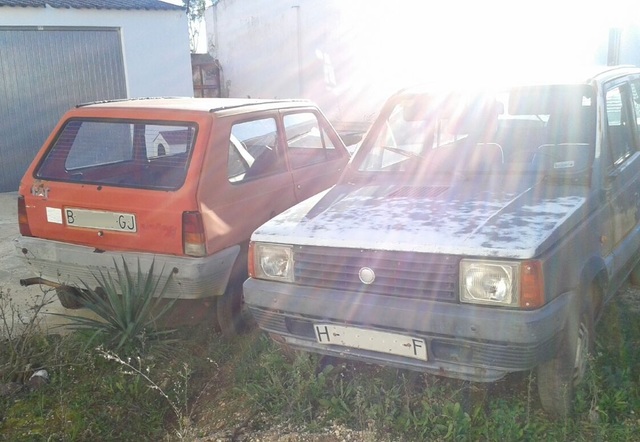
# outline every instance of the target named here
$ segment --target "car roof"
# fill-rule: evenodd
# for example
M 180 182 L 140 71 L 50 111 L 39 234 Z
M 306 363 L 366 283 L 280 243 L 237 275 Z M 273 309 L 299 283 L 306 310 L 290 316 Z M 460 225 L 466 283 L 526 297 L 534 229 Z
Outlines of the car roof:
M 621 76 L 632 74 L 640 74 L 640 68 L 633 66 L 608 66 L 595 74 L 594 79 L 603 82 L 608 81 Z
M 545 74 L 539 74 L 525 79 L 525 82 L 533 84 L 590 84 L 594 82 L 602 83 L 614 78 L 634 73 L 640 73 L 640 69 L 636 67 L 624 65 L 620 66 L 606 66 L 596 65 L 594 66 L 578 66 L 567 68 L 551 68 L 546 70 Z
M 164 109 L 209 112 L 218 112 L 246 107 L 255 107 L 267 109 L 286 107 L 296 107 L 313 105 L 312 101 L 300 99 L 275 99 L 271 100 L 265 99 L 235 98 L 202 98 L 180 97 L 152 97 L 150 98 L 139 98 L 115 100 L 110 100 L 87 103 L 77 105 L 76 108 L 86 107 L 97 108 L 128 109 Z

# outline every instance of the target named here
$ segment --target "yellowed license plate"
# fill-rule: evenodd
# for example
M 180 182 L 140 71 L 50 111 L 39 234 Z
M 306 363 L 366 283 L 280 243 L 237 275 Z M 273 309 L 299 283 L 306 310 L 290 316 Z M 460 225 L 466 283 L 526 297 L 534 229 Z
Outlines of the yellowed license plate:
M 64 218 L 67 226 L 75 227 L 79 227 L 136 233 L 137 229 L 136 218 L 134 214 L 116 212 L 102 211 L 72 208 L 64 208 Z
M 334 345 L 367 350 L 413 358 L 426 361 L 427 359 L 427 350 L 426 343 L 424 339 L 405 335 L 346 326 L 341 326 L 329 324 L 315 324 L 314 326 L 317 342 L 321 344 Z

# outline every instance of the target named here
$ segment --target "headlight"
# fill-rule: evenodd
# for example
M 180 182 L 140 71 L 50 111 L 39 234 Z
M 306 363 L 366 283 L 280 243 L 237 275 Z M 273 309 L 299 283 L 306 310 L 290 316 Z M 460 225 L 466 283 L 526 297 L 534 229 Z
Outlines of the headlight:
M 460 266 L 460 302 L 517 307 L 519 303 L 519 295 L 520 267 L 518 263 L 502 262 L 494 261 L 490 262 L 484 261 L 462 260 Z
M 293 251 L 291 246 L 256 243 L 252 243 L 252 248 L 253 272 L 252 276 L 259 279 L 264 279 L 288 282 L 293 282 L 294 278 L 293 270 Z

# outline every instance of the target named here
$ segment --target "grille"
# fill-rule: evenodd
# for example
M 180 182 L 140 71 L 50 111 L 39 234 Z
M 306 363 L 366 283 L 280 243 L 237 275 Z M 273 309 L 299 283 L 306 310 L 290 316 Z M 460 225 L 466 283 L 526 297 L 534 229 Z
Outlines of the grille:
M 483 367 L 491 367 L 512 370 L 521 370 L 530 368 L 537 365 L 536 361 L 545 360 L 552 357 L 554 347 L 547 342 L 534 346 L 503 345 L 486 342 L 480 343 L 476 342 L 463 344 L 459 341 L 451 340 L 447 341 L 441 340 L 433 340 L 430 347 L 432 360 L 436 360 L 473 365 Z
M 340 290 L 379 294 L 397 297 L 417 298 L 453 302 L 457 302 L 459 257 L 409 252 L 395 252 L 353 249 L 344 249 L 299 246 L 294 249 L 295 271 L 296 284 Z M 375 272 L 375 281 L 371 284 L 364 284 L 359 277 L 359 270 L 366 266 Z
M 285 323 L 285 317 L 278 312 L 252 307 L 250 309 L 252 315 L 261 328 L 266 330 L 283 334 L 289 334 Z

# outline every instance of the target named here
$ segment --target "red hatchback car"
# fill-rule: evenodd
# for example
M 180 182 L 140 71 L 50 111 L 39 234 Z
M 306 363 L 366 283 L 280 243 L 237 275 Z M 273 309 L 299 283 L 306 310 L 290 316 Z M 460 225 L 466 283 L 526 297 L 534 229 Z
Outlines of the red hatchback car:
M 172 269 L 173 279 L 166 295 L 203 310 L 200 304 L 217 305 L 218 320 L 224 331 L 234 332 L 242 304 L 242 283 L 246 277 L 248 239 L 257 227 L 281 211 L 335 184 L 350 156 L 336 131 L 313 103 L 301 100 L 282 100 L 166 98 L 111 101 L 78 106 L 64 115 L 24 175 L 19 188 L 19 220 L 21 237 L 16 240 L 17 253 L 26 260 L 36 277 L 23 280 L 24 284 L 39 283 L 55 287 L 62 304 L 68 308 L 80 307 L 78 287 L 101 271 L 114 271 L 114 261 L 147 268 L 154 262 L 157 268 Z

